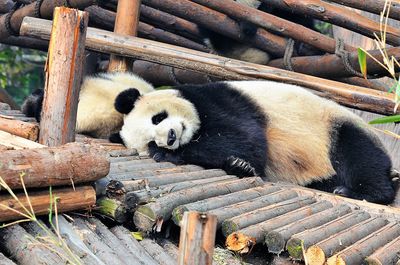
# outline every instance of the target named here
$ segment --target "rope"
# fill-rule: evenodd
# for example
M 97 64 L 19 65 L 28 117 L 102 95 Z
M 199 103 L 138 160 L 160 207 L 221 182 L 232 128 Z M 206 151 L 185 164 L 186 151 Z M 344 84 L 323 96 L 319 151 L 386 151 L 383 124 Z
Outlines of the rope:
M 22 3 L 16 2 L 14 6 L 6 16 L 5 19 L 5 27 L 9 35 L 15 36 L 19 36 L 19 32 L 14 30 L 11 25 L 11 18 L 15 11 L 22 6 Z
M 175 73 L 175 68 L 173 67 L 169 67 L 169 74 L 171 79 L 173 80 L 176 85 L 180 85 L 182 84 L 178 79 Z
M 286 70 L 293 71 L 294 71 L 292 64 L 291 59 L 293 55 L 295 41 L 291 38 L 289 38 L 286 45 L 283 59 L 283 63 Z
M 340 38 L 338 38 L 337 40 L 336 38 L 335 53 L 335 54 L 341 58 L 344 66 L 344 69 L 349 73 L 355 76 L 360 77 L 364 77 L 362 73 L 354 69 L 350 63 L 349 54 L 349 52 L 345 50 L 344 45 L 344 40 Z
M 40 9 L 42 4 L 44 0 L 37 0 L 35 3 L 34 13 L 35 17 L 39 18 L 43 18 L 41 16 Z

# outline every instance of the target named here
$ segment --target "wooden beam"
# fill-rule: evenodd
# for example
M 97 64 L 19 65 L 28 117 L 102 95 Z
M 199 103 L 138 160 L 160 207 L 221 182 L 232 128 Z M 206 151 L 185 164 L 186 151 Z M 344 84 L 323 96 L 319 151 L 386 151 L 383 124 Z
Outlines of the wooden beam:
M 39 132 L 39 128 L 38 124 L 25 122 L 13 119 L 10 117 L 2 115 L 0 115 L 0 130 L 2 130 L 27 139 L 33 141 L 37 141 L 38 139 Z
M 56 7 L 54 13 L 54 18 L 49 46 L 47 64 L 45 69 L 46 75 L 43 104 L 41 116 L 39 142 L 48 146 L 52 146 L 61 145 L 75 140 L 76 117 L 80 87 L 82 79 L 85 41 L 88 22 L 88 13 L 63 7 Z

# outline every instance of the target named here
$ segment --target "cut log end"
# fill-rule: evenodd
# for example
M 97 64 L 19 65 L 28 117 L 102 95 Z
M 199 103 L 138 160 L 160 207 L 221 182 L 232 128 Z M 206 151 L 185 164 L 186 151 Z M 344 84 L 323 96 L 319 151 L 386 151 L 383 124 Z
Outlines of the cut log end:
M 313 246 L 309 248 L 308 248 L 306 252 L 305 253 L 305 261 L 306 259 L 308 264 L 319 265 L 324 265 L 325 263 L 325 258 L 326 260 L 325 254 L 323 250 L 317 246 Z
M 127 217 L 126 212 L 126 208 L 122 205 L 120 201 L 114 199 L 104 198 L 100 198 L 97 202 L 97 207 L 96 211 L 106 216 L 113 218 L 116 222 L 120 223 L 124 223 L 126 221 Z
M 251 252 L 251 251 L 253 247 L 256 243 L 256 239 L 253 237 L 251 237 L 241 233 L 232 233 L 227 237 L 226 241 L 226 245 L 227 249 L 237 252 L 241 254 L 245 254 Z
M 339 256 L 334 256 L 330 258 L 326 261 L 326 265 L 346 265 L 346 263 L 343 258 L 342 258 Z M 347 265 L 349 265 L 348 263 Z
M 234 222 L 230 220 L 225 220 L 222 224 L 222 230 L 224 235 L 230 235 L 239 230 L 239 229 L 235 222 Z
M 146 205 L 138 207 L 134 214 L 133 219 L 134 222 L 136 226 L 141 228 L 141 230 L 147 231 L 151 231 L 157 220 L 159 220 L 159 219 L 156 215 L 151 208 Z
M 303 247 L 304 241 L 298 238 L 293 238 L 289 239 L 286 245 L 286 249 L 288 252 L 291 258 L 292 258 L 295 260 L 302 260 L 304 259 L 303 254 Z
M 265 238 L 265 243 L 266 243 L 268 247 L 268 251 L 274 254 L 279 254 L 284 250 L 285 244 L 285 240 L 280 232 L 271 231 Z

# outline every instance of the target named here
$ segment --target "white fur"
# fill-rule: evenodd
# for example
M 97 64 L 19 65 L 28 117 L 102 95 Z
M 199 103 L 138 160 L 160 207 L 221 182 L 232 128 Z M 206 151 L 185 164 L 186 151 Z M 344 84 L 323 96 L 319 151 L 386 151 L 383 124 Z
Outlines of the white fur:
M 116 96 L 123 91 L 129 88 L 137 88 L 141 94 L 147 93 L 154 90 L 150 84 L 134 74 L 128 73 L 114 72 L 116 73 L 104 73 L 97 76 L 90 77 L 86 77 L 82 84 L 80 93 L 78 106 L 76 132 L 79 133 L 89 133 L 96 137 L 102 138 L 107 137 L 112 133 L 116 132 L 121 128 L 123 120 L 123 115 L 115 110 L 114 103 Z

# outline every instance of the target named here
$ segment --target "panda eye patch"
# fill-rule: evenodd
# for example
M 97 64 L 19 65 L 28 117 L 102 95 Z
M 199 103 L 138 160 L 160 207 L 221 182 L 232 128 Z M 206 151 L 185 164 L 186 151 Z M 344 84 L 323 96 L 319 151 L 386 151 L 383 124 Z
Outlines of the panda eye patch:
M 165 111 L 163 111 L 157 114 L 152 117 L 152 123 L 155 125 L 157 125 L 161 122 L 168 117 L 168 113 Z

